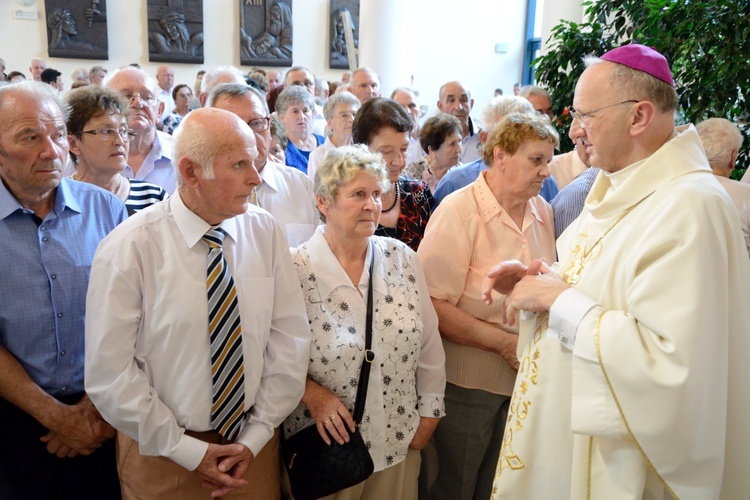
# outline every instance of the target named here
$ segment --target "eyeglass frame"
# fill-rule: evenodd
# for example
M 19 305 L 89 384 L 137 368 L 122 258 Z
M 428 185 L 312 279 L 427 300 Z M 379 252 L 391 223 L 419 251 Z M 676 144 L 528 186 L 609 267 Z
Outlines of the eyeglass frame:
M 74 135 L 87 134 L 93 135 L 101 140 L 105 141 L 114 140 L 115 138 L 114 136 L 110 137 L 106 137 L 105 133 L 114 132 L 126 143 L 132 141 L 137 135 L 137 133 L 131 130 L 122 131 L 112 128 L 105 128 L 107 129 L 95 130 L 96 129 L 74 132 L 69 132 Z
M 145 99 L 140 93 L 135 93 L 133 94 L 122 94 L 125 99 L 127 99 L 130 105 L 134 104 L 134 101 L 136 97 L 142 102 L 146 104 L 151 106 L 158 102 L 158 98 L 153 95 Z
M 264 117 L 256 118 L 247 122 L 246 122 L 253 132 L 257 133 L 261 133 L 267 131 L 270 127 L 271 117 L 269 116 Z M 258 122 L 265 122 L 265 128 L 260 129 L 256 129 L 252 124 Z
M 586 120 L 591 118 L 593 114 L 609 108 L 625 104 L 639 103 L 641 101 L 631 99 L 620 102 L 606 106 L 601 107 L 585 113 L 578 112 L 573 108 L 571 108 L 570 113 L 573 118 L 578 122 L 581 127 L 585 129 L 587 126 Z

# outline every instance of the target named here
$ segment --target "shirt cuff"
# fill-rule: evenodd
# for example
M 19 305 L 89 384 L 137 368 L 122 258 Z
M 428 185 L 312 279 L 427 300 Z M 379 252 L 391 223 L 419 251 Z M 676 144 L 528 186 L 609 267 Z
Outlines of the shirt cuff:
M 195 470 L 198 466 L 208 450 L 208 443 L 202 441 L 187 435 L 184 433 L 179 443 L 169 458 L 179 465 L 190 471 Z
M 445 412 L 444 397 L 437 395 L 427 395 L 421 396 L 418 397 L 418 413 L 420 417 L 441 418 L 445 416 Z
M 274 431 L 262 425 L 255 424 L 253 425 L 246 425 L 237 438 L 236 442 L 243 444 L 248 447 L 255 458 L 272 437 Z
M 596 306 L 596 302 L 571 287 L 558 296 L 550 308 L 549 321 L 549 327 L 546 336 L 559 341 L 568 349 L 572 351 L 575 344 L 576 335 L 578 327 L 586 313 Z

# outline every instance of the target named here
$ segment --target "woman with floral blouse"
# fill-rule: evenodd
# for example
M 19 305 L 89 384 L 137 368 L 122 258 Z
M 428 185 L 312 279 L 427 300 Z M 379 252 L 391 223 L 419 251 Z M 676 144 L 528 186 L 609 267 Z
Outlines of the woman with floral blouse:
M 391 187 L 382 158 L 361 147 L 345 146 L 328 152 L 315 175 L 315 190 L 318 207 L 327 225 L 320 227 L 310 240 L 293 251 L 293 259 L 302 288 L 313 337 L 306 388 L 300 405 L 284 422 L 284 432 L 288 436 L 310 425 L 316 426 L 325 443 L 347 441 L 354 430 L 353 413 L 360 369 L 364 356 L 368 284 L 372 277 L 373 295 L 372 351 L 375 355 L 370 374 L 363 420 L 359 429 L 373 459 L 376 471 L 366 481 L 329 497 L 351 499 L 416 498 L 421 449 L 426 445 L 444 411 L 445 360 L 436 317 L 417 255 L 404 243 L 390 238 L 374 236 L 382 208 L 381 193 Z M 369 267 L 370 257 L 374 252 L 374 264 L 371 278 Z

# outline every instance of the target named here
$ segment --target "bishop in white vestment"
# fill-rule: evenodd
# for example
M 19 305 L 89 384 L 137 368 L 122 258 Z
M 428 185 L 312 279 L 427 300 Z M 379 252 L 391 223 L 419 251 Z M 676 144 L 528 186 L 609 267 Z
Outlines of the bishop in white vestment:
M 506 300 L 509 313 L 516 309 L 537 312 L 521 325 L 523 350 L 495 480 L 493 499 L 600 499 L 683 498 L 687 499 L 744 498 L 750 491 L 750 478 L 746 464 L 750 444 L 748 388 L 750 381 L 750 315 L 746 306 L 750 293 L 750 272 L 736 210 L 713 176 L 693 125 L 676 130 L 661 83 L 674 84 L 665 58 L 649 47 L 630 45 L 613 50 L 591 63 L 577 83 L 574 116 L 588 132 L 592 164 L 602 168 L 580 217 L 558 239 L 559 263 L 550 269 L 530 264 L 528 275 L 516 284 Z

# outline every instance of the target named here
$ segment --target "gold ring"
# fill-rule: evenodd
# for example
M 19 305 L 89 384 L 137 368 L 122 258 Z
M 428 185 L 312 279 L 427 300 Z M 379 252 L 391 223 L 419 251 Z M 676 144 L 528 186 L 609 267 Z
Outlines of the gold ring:
M 327 419 L 324 421 L 324 425 L 329 424 L 327 423 L 332 423 L 331 419 L 329 419 L 331 418 Z
M 330 416 L 329 420 L 332 421 L 336 418 L 336 415 L 334 414 Z

